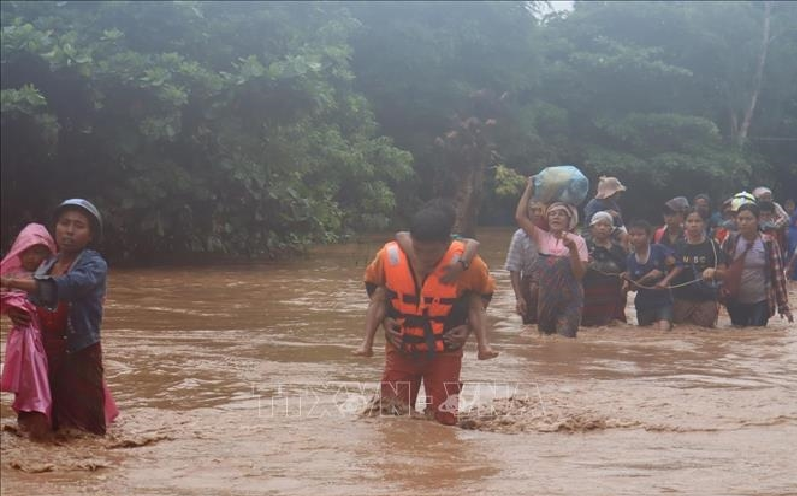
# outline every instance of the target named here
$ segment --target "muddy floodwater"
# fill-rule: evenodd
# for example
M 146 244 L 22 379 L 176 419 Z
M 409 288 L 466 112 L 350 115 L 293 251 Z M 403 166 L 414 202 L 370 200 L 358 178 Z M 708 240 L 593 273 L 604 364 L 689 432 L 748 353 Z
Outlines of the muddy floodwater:
M 2 394 L 1 481 L 2 495 L 388 495 L 536 494 L 541 495 L 797 495 L 797 330 L 776 316 L 768 328 L 739 330 L 727 328 L 727 315 L 721 316 L 721 328 L 707 331 L 677 327 L 669 334 L 627 326 L 581 330 L 576 341 L 540 337 L 534 326 L 522 326 L 514 311 L 514 297 L 502 266 L 511 229 L 481 230 L 482 253 L 500 287 L 489 309 L 492 341 L 501 355 L 493 361 L 476 361 L 474 344 L 469 342 L 463 366 L 462 426 L 448 427 L 409 416 L 359 417 L 377 388 L 384 357 L 380 335 L 374 359 L 356 359 L 349 356 L 360 340 L 366 305 L 362 273 L 379 242 L 318 248 L 310 259 L 282 264 L 112 271 L 103 330 L 103 347 L 108 382 L 122 413 L 105 439 L 87 436 L 44 446 L 17 436 L 10 395 Z M 3 318 L 1 339 L 4 344 L 10 323 Z

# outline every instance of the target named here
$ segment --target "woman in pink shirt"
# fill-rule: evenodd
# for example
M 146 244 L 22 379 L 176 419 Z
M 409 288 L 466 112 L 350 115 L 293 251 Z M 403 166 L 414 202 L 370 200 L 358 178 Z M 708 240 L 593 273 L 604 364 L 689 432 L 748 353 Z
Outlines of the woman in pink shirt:
M 526 206 L 533 193 L 533 183 L 530 179 L 516 210 L 516 220 L 520 228 L 524 229 L 532 238 L 538 247 L 540 256 L 538 266 L 539 281 L 538 328 L 541 333 L 548 334 L 556 333 L 568 337 L 575 337 L 580 323 L 584 297 L 581 281 L 586 271 L 588 260 L 588 250 L 584 239 L 572 233 L 578 222 L 578 214 L 574 206 L 559 202 L 552 203 L 548 208 L 546 214 L 550 230 L 546 231 L 537 227 L 527 216 Z

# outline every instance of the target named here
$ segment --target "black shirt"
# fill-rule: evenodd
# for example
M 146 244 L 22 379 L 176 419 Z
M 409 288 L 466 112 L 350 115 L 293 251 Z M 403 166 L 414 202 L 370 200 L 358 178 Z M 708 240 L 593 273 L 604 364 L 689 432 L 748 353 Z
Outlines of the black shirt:
M 587 280 L 600 279 L 607 277 L 611 277 L 616 278 L 621 273 L 626 271 L 627 267 L 627 254 L 621 245 L 613 243 L 610 248 L 595 245 L 592 239 L 587 239 L 587 246 L 591 261 L 588 266 L 588 270 L 585 276 Z M 608 274 L 617 274 L 615 275 L 606 275 Z
M 673 286 L 702 278 L 703 271 L 708 268 L 716 268 L 718 264 L 726 264 L 725 255 L 717 244 L 707 237 L 702 244 L 688 244 L 684 239 L 676 244 L 676 265 L 682 267 L 681 273 L 672 281 Z M 673 289 L 674 296 L 678 299 L 693 301 L 703 301 L 716 300 L 718 292 L 716 282 L 706 280 Z

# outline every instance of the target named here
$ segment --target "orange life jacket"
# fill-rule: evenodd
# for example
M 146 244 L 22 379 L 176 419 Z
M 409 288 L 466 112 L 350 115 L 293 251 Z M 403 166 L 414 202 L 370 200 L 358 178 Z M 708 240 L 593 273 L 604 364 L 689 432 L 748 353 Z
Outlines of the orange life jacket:
M 422 352 L 432 354 L 450 349 L 443 340 L 444 333 L 448 330 L 447 321 L 453 306 L 458 301 L 456 284 L 442 284 L 441 279 L 444 267 L 463 257 L 464 245 L 456 241 L 451 243 L 449 249 L 432 273 L 428 275 L 419 292 L 415 283 L 415 277 L 406 255 L 395 241 L 385 245 L 383 265 L 385 271 L 386 281 L 387 315 L 393 317 L 402 330 L 402 351 L 409 353 Z

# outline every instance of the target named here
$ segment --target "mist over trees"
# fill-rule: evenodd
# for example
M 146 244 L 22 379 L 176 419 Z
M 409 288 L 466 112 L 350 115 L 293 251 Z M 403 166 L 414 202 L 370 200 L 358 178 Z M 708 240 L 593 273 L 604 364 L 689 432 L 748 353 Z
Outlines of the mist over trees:
M 442 195 L 458 205 L 458 230 L 470 235 L 477 224 L 509 223 L 524 177 L 549 165 L 574 164 L 591 177 L 617 174 L 630 189 L 624 201 L 640 217 L 656 218 L 659 202 L 678 194 L 710 193 L 717 200 L 740 189 L 766 183 L 783 200 L 797 189 L 797 2 L 575 2 L 573 10 L 544 14 L 543 4 L 531 2 L 3 2 L 2 9 L 2 178 L 1 182 L 3 247 L 25 221 L 47 221 L 50 210 L 63 198 L 82 196 L 96 201 L 107 221 L 105 249 L 111 256 L 150 259 L 166 253 L 273 254 L 284 248 L 337 240 L 342 235 L 400 225 L 422 201 Z

